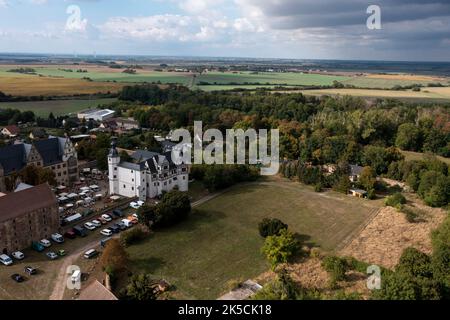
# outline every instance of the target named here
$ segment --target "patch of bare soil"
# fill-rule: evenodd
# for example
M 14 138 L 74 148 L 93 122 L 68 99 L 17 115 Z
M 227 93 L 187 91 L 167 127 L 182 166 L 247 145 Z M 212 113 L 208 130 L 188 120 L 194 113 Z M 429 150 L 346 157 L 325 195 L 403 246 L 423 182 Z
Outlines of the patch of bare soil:
M 414 195 L 408 195 L 409 206 L 416 208 L 421 212 L 420 222 L 415 223 L 411 223 L 407 221 L 404 214 L 391 207 L 386 207 L 381 209 L 378 214 L 350 243 L 339 252 L 339 256 L 352 256 L 359 260 L 379 265 L 388 268 L 392 268 L 397 264 L 404 249 L 408 247 L 413 247 L 426 253 L 430 254 L 432 250 L 430 233 L 442 223 L 446 215 L 445 211 L 441 209 L 427 207 Z

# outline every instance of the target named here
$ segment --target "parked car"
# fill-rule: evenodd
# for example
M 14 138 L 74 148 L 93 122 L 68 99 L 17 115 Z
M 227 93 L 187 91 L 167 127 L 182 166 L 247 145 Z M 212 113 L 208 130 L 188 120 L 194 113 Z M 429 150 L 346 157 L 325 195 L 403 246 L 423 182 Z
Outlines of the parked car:
M 136 218 L 132 215 L 131 215 L 127 217 L 127 220 L 131 221 L 132 224 L 137 224 L 138 222 L 137 218 Z
M 13 251 L 12 255 L 15 259 L 19 260 L 23 260 L 25 257 L 25 256 L 22 252 L 18 251 L 14 252 Z
M 76 238 L 76 234 L 73 229 L 71 229 L 64 233 L 64 237 L 71 239 L 75 239 Z
M 96 219 L 101 222 L 102 225 L 104 225 L 108 223 L 108 221 L 107 221 L 102 217 L 101 216 Z
M 64 239 L 62 235 L 58 233 L 55 233 L 51 235 L 51 239 L 57 243 L 64 243 Z
M 85 228 L 89 230 L 95 230 L 96 228 L 96 226 L 92 223 L 90 222 L 86 222 L 84 225 Z
M 46 248 L 47 248 L 51 246 L 51 242 L 50 241 L 46 239 L 43 239 L 38 242 Z
M 19 274 L 14 274 L 10 276 L 12 277 L 11 278 L 15 281 L 19 283 L 23 282 L 25 280 L 24 277 Z
M 0 262 L 6 266 L 8 266 L 12 264 L 13 264 L 13 260 L 7 255 L 6 254 L 2 254 L 1 256 L 0 254 Z
M 112 236 L 113 234 L 113 232 L 109 229 L 103 229 L 100 233 L 105 236 Z
M 139 209 L 140 206 L 136 203 L 138 202 L 131 202 L 129 206 L 134 209 Z
M 91 223 L 95 225 L 95 227 L 101 227 L 101 225 L 102 225 L 100 221 L 97 220 L 93 220 Z
M 107 214 L 103 214 L 101 217 L 108 222 L 112 221 L 112 217 L 111 216 Z
M 45 248 L 41 243 L 37 242 L 32 242 L 32 247 L 35 251 L 40 252 L 44 251 L 45 249 Z
M 127 226 L 121 221 L 115 224 L 120 228 L 121 232 L 122 231 L 127 229 Z
M 57 252 L 58 256 L 65 256 L 66 255 L 66 251 L 62 249 Z
M 139 207 L 143 206 L 145 203 L 146 202 L 140 200 L 136 202 Z
M 29 275 L 33 275 L 37 274 L 37 269 L 30 266 L 26 266 L 24 269 L 24 272 L 28 274 Z
M 115 217 L 120 218 L 124 216 L 124 215 L 122 211 L 123 210 L 117 209 L 115 211 L 114 209 L 112 213 Z
M 119 233 L 121 231 L 120 227 L 116 224 L 113 225 L 108 228 L 109 229 L 114 233 Z
M 89 259 L 90 259 L 98 255 L 98 251 L 95 250 L 95 249 L 91 249 L 87 251 L 84 254 L 84 258 Z
M 46 255 L 49 259 L 54 260 L 58 258 L 58 255 L 54 252 L 51 251 L 51 252 L 46 253 Z
M 86 229 L 84 227 L 80 226 L 75 226 L 73 229 L 75 233 L 79 236 L 84 237 L 87 235 Z

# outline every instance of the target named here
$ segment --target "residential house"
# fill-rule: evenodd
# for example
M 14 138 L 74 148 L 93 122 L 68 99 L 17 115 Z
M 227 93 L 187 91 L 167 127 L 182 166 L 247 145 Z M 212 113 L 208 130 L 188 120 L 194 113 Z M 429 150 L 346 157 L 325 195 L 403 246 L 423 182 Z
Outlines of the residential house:
M 350 165 L 349 168 L 349 178 L 351 182 L 356 182 L 358 181 L 362 171 L 364 168 L 360 166 L 356 165 Z
M 30 247 L 33 241 L 38 241 L 44 238 L 49 238 L 51 234 L 59 231 L 60 223 L 57 201 L 55 196 L 48 184 L 44 184 L 9 194 L 0 198 L 0 249 L 1 253 L 8 254 L 12 252 Z
M 353 188 L 349 190 L 349 192 L 352 196 L 360 198 L 367 198 L 368 194 L 368 192 L 364 190 L 360 189 L 353 189 Z
M 15 125 L 9 125 L 5 127 L 4 127 L 1 132 L 3 135 L 11 138 L 16 137 L 19 135 L 20 131 L 19 127 Z
M 49 136 L 45 130 L 46 129 L 40 128 L 35 128 L 30 132 L 29 137 L 29 138 L 33 140 L 44 139 L 48 138 L 48 136 Z
M 139 122 L 135 120 L 132 118 L 116 118 L 114 119 L 117 125 L 117 129 L 123 131 L 129 131 L 135 129 L 139 129 L 140 127 Z

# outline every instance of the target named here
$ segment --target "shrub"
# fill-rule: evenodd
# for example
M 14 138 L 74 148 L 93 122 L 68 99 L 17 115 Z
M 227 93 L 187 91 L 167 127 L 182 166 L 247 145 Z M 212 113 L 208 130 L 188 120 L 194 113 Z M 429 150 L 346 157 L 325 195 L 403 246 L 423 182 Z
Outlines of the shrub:
M 399 205 L 401 205 L 406 204 L 407 200 L 406 199 L 401 193 L 398 192 L 386 198 L 385 203 L 386 206 L 396 207 Z
M 287 263 L 290 258 L 295 254 L 299 247 L 299 243 L 292 233 L 286 229 L 282 229 L 279 235 L 268 236 L 261 250 L 271 264 L 273 270 L 279 263 Z
M 259 224 L 258 226 L 260 235 L 265 238 L 269 236 L 278 235 L 279 235 L 281 230 L 284 229 L 288 229 L 288 225 L 284 223 L 280 220 L 275 218 L 272 219 L 268 218 L 264 218 Z
M 126 231 L 121 234 L 120 239 L 123 245 L 125 246 L 129 246 L 138 242 L 144 239 L 148 236 L 149 232 L 148 231 L 145 227 L 141 226 L 137 226 L 132 229 Z
M 322 266 L 326 271 L 330 273 L 331 279 L 332 282 L 341 281 L 345 279 L 345 274 L 349 267 L 345 259 L 342 259 L 338 257 L 334 256 L 326 256 L 322 262 Z
M 315 183 L 314 190 L 316 192 L 321 192 L 323 191 L 323 187 L 321 183 L 317 183 L 316 185 Z

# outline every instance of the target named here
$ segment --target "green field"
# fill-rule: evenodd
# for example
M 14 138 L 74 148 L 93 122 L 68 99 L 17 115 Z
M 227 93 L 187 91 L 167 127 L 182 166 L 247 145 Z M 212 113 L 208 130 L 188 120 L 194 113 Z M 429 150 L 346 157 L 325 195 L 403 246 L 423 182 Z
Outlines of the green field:
M 343 81 L 350 80 L 350 77 L 316 74 L 289 73 L 263 72 L 256 73 L 246 72 L 233 73 L 209 72 L 209 73 L 198 76 L 196 83 L 200 83 L 202 81 L 212 84 L 228 84 L 232 83 L 241 84 L 254 84 L 258 83 L 263 85 L 267 84 L 276 85 L 284 84 L 289 85 L 332 85 L 334 81 Z
M 57 78 L 76 79 L 89 78 L 95 81 L 104 82 L 110 81 L 136 83 L 137 82 L 151 82 L 172 83 L 179 83 L 187 85 L 190 80 L 189 75 L 181 73 L 169 72 L 143 71 L 139 70 L 137 74 L 131 74 L 123 73 L 121 69 L 113 69 L 103 68 L 93 69 L 91 68 L 87 69 L 82 66 L 76 67 L 66 67 L 62 68 L 52 67 L 45 67 L 33 66 L 32 68 L 36 70 L 37 75 L 6 72 L 12 67 L 0 66 L 0 77 L 9 77 L 13 76 L 26 77 L 37 77 L 40 75 L 46 77 Z M 81 69 L 88 70 L 88 72 L 76 72 L 77 69 Z M 74 72 L 68 72 L 61 69 L 70 69 Z
M 110 99 L 104 99 L 82 100 L 55 100 L 41 101 L 19 102 L 8 102 L 0 103 L 0 109 L 5 109 L 9 108 L 13 109 L 17 109 L 21 111 L 32 111 L 38 116 L 43 117 L 47 117 L 51 111 L 56 116 L 63 115 L 67 115 L 71 113 L 76 113 L 84 109 L 96 107 L 99 105 L 104 104 L 110 103 L 116 101 L 116 99 L 112 98 Z
M 446 158 L 441 156 L 429 155 L 423 153 L 408 151 L 403 151 L 402 149 L 401 153 L 405 156 L 405 160 L 410 161 L 418 161 L 425 160 L 427 156 L 434 156 L 439 160 L 449 165 L 450 165 L 450 158 Z
M 147 240 L 128 248 L 133 272 L 147 272 L 158 278 L 165 278 L 177 288 L 177 292 L 182 298 L 201 299 L 215 299 L 227 290 L 227 283 L 233 279 L 247 279 L 252 278 L 267 270 L 269 266 L 260 252 L 263 240 L 258 233 L 258 224 L 264 217 L 277 217 L 287 223 L 292 231 L 298 232 L 304 243 L 319 245 L 326 250 L 333 250 L 345 239 L 358 229 L 377 209 L 378 202 L 370 202 L 331 192 L 320 194 L 300 184 L 284 180 L 271 180 L 271 182 L 235 186 L 229 191 L 195 208 L 193 213 L 185 222 L 165 230 L 159 230 Z

